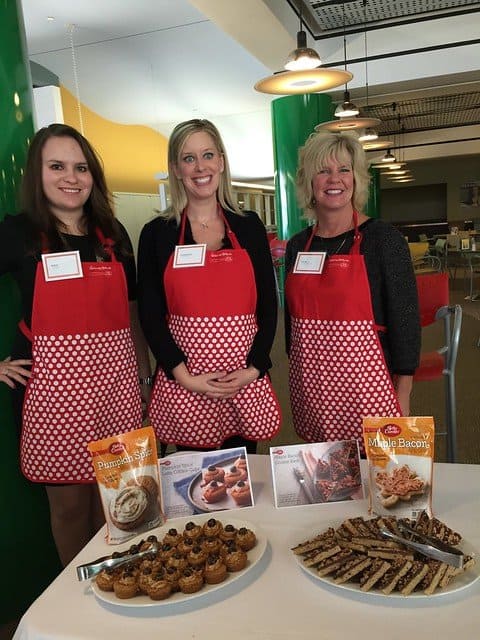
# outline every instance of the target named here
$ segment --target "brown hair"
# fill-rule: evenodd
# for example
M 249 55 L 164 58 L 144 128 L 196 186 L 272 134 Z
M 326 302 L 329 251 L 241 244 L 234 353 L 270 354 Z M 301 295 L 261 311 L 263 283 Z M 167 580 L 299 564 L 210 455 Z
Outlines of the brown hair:
M 354 180 L 354 187 L 352 199 L 353 208 L 361 213 L 368 198 L 368 190 L 370 178 L 365 152 L 357 138 L 350 134 L 342 133 L 321 132 L 311 134 L 299 152 L 299 164 L 297 172 L 297 194 L 300 207 L 304 210 L 305 216 L 310 219 L 315 218 L 315 207 L 312 185 L 312 180 L 327 160 L 333 157 L 338 161 L 346 161 L 351 162 Z
M 219 153 L 223 156 L 224 164 L 224 169 L 219 178 L 219 184 L 217 192 L 217 199 L 222 207 L 243 216 L 238 206 L 231 185 L 231 175 L 225 147 L 219 131 L 211 121 L 204 119 L 194 119 L 178 123 L 169 137 L 168 150 L 169 187 L 170 191 L 171 205 L 161 214 L 168 219 L 176 218 L 179 223 L 181 213 L 187 205 L 187 196 L 182 181 L 176 176 L 174 168 L 178 164 L 182 150 L 187 139 L 191 135 L 198 132 L 204 132 L 210 135 Z
M 63 124 L 52 124 L 39 130 L 35 135 L 30 144 L 21 189 L 21 201 L 22 209 L 33 227 L 35 244 L 39 247 L 41 234 L 45 234 L 51 247 L 58 247 L 66 244 L 60 235 L 61 226 L 51 210 L 43 189 L 42 170 L 42 154 L 44 146 L 49 139 L 55 137 L 68 137 L 74 139 L 80 147 L 85 158 L 93 180 L 92 190 L 83 207 L 87 234 L 96 240 L 95 229 L 99 228 L 105 236 L 119 243 L 120 239 L 118 227 L 114 221 L 114 213 L 111 196 L 107 187 L 101 160 L 91 145 L 84 136 L 71 126 Z

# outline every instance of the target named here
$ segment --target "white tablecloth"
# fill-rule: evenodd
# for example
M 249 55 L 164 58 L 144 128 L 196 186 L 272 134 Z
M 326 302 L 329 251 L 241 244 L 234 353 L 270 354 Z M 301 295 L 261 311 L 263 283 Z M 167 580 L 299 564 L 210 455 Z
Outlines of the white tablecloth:
M 249 456 L 256 506 L 232 512 L 232 517 L 253 522 L 265 532 L 269 543 L 264 557 L 251 572 L 225 588 L 189 602 L 145 608 L 124 608 L 97 601 L 87 582 L 77 582 L 75 567 L 113 551 L 105 543 L 102 529 L 75 559 L 32 605 L 20 622 L 13 640 L 69 640 L 91 638 L 121 640 L 171 639 L 222 640 L 256 639 L 260 640 L 347 639 L 389 640 L 424 637 L 439 640 L 472 640 L 480 635 L 480 580 L 466 589 L 449 595 L 426 598 L 387 598 L 345 591 L 316 581 L 297 566 L 289 547 L 329 525 L 357 515 L 367 516 L 366 500 L 325 505 L 313 505 L 278 509 L 274 508 L 269 456 Z M 436 464 L 434 478 L 434 514 L 460 532 L 476 549 L 480 551 L 480 465 Z

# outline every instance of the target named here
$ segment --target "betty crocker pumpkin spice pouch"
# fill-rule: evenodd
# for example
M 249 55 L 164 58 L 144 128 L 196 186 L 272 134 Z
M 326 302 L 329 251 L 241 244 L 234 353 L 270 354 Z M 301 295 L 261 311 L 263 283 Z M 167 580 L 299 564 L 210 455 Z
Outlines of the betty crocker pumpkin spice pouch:
M 425 510 L 432 517 L 432 486 L 434 451 L 434 417 L 404 417 L 400 418 L 382 417 L 367 417 L 362 420 L 365 449 L 368 461 L 369 485 L 369 511 L 379 515 L 390 515 L 415 519 L 421 511 Z
M 145 427 L 106 439 L 89 443 L 88 448 L 92 456 L 92 460 L 104 510 L 107 526 L 107 543 L 112 544 L 123 543 L 140 533 L 161 525 L 164 520 L 161 505 L 161 486 L 159 477 L 157 453 L 155 436 L 152 427 Z

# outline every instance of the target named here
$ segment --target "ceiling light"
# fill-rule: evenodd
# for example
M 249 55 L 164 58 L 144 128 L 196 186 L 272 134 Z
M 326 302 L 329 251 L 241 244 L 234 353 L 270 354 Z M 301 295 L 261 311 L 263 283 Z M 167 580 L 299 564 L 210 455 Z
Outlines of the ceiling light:
M 410 173 L 409 171 L 405 169 L 406 170 L 391 170 L 383 172 L 382 171 L 382 175 L 397 176 L 404 176 Z
M 285 69 L 292 71 L 296 71 L 316 68 L 321 65 L 321 60 L 318 54 L 314 49 L 307 47 L 306 32 L 301 29 L 297 32 L 297 48 L 290 53 L 285 64 Z
M 254 86 L 255 90 L 263 93 L 279 95 L 286 95 L 305 94 L 329 90 L 347 83 L 353 78 L 353 74 L 346 71 L 321 67 L 321 60 L 316 51 L 306 46 L 306 34 L 302 27 L 303 23 L 300 13 L 300 29 L 297 33 L 297 48 L 289 55 L 285 65 L 286 71 L 277 72 L 272 75 L 258 81 Z
M 415 181 L 416 180 L 412 177 L 410 178 L 404 178 L 393 180 L 393 179 L 391 180 L 395 183 L 407 183 Z
M 344 90 L 344 99 L 343 103 L 339 104 L 335 110 L 334 115 L 340 118 L 352 117 L 359 114 L 359 109 L 354 103 L 350 101 L 350 95 L 348 90 Z
M 304 94 L 323 91 L 337 87 L 352 79 L 353 75 L 349 72 L 336 69 L 325 69 L 320 66 L 314 69 L 298 71 L 281 71 L 260 80 L 254 86 L 255 90 L 263 93 L 281 95 Z
M 396 160 L 395 156 L 392 154 L 390 150 L 381 158 L 381 162 L 395 162 Z
M 356 129 L 364 129 L 378 126 L 381 122 L 379 119 L 375 118 L 357 117 L 347 118 L 341 118 L 334 120 L 325 122 L 320 124 L 315 127 L 316 131 L 324 130 L 337 132 L 340 131 L 346 131 Z
M 378 133 L 372 128 L 366 128 L 363 133 L 359 136 L 359 141 L 362 142 L 370 142 L 378 139 Z
M 406 163 L 401 162 L 389 163 L 385 163 L 374 161 L 376 162 L 372 162 L 370 166 L 373 168 L 379 168 L 383 169 L 392 170 L 400 169 L 406 165 Z
M 363 148 L 365 151 L 369 151 L 382 149 L 391 148 L 393 144 L 392 141 L 387 140 L 383 140 L 377 139 L 379 140 L 374 140 L 370 142 L 366 142 L 362 143 Z

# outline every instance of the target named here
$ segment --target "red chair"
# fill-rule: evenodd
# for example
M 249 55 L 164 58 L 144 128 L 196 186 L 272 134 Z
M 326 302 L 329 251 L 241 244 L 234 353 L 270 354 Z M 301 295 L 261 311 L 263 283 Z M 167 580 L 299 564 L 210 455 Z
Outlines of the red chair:
M 448 273 L 443 273 L 423 274 L 416 276 L 420 313 L 421 326 L 426 327 L 442 319 L 444 326 L 445 345 L 437 351 L 422 353 L 419 366 L 414 375 L 414 381 L 428 381 L 438 379 L 444 376 L 445 380 L 446 424 L 446 431 L 437 435 L 447 435 L 447 462 L 455 462 L 457 455 L 456 430 L 456 404 L 455 381 L 455 369 L 462 322 L 462 309 L 460 305 L 449 306 Z M 451 320 L 453 316 L 453 327 Z

